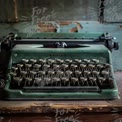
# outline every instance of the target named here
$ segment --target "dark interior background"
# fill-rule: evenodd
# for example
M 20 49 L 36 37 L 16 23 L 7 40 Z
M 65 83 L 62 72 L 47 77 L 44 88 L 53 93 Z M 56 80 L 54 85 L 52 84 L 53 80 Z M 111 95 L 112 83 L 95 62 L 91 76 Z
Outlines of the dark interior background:
M 40 18 L 42 16 L 50 15 L 52 11 L 56 13 L 56 17 L 50 18 L 50 20 L 98 20 L 98 8 L 99 0 L 16 0 L 17 2 L 18 13 L 18 17 L 20 20 L 27 19 L 31 19 L 32 13 L 32 9 L 35 7 L 37 7 L 41 9 L 46 8 L 47 8 L 43 15 L 42 15 L 42 11 L 40 15 L 39 14 Z M 0 0 L 0 20 L 3 21 L 9 19 L 9 20 L 14 19 L 14 0 Z
M 121 65 L 122 59 L 122 9 L 122 0 L 4 0 L 0 0 L 0 38 L 1 38 L 11 32 L 22 32 L 26 29 L 27 33 L 32 28 L 30 23 L 26 22 L 27 23 L 5 23 L 8 22 L 15 21 L 15 1 L 17 2 L 17 16 L 20 21 L 31 21 L 32 17 L 32 11 L 34 7 L 38 7 L 40 9 L 47 8 L 47 9 L 42 15 L 42 13 L 37 17 L 41 18 L 45 16 L 47 16 L 51 14 L 51 12 L 54 12 L 55 16 L 51 16 L 48 21 L 53 20 L 57 21 L 58 20 L 62 21 L 71 20 L 80 20 L 83 27 L 81 33 L 95 33 L 99 32 L 100 33 L 104 33 L 109 32 L 109 33 L 117 38 L 116 41 L 120 42 L 120 47 L 119 51 L 113 51 L 112 55 L 113 59 L 113 63 L 114 69 L 115 71 L 122 70 L 122 63 Z M 100 23 L 99 20 L 98 22 L 101 9 L 104 10 L 104 23 Z M 100 8 L 101 2 L 102 1 L 104 1 L 104 5 L 103 8 Z M 62 29 L 67 31 L 67 26 L 66 26 Z
M 104 15 L 104 20 L 107 22 L 122 22 L 122 1 L 120 0 L 105 0 L 105 4 Z
M 13 0 L 0 0 L 0 21 L 4 21 L 2 22 L 9 20 L 10 19 L 14 19 L 14 7 Z

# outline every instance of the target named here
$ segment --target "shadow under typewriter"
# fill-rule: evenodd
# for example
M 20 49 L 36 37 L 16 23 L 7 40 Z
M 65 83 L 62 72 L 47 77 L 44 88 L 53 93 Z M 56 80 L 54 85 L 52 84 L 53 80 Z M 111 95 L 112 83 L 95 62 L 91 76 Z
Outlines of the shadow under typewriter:
M 19 100 L 71 100 L 78 99 L 76 100 L 85 99 L 114 99 L 119 98 L 118 91 L 115 80 L 111 60 L 111 52 L 103 45 L 88 45 L 83 47 L 71 48 L 50 48 L 42 47 L 38 48 L 39 44 L 34 46 L 26 44 L 26 45 L 19 44 L 14 47 L 12 51 L 7 82 L 6 86 L 4 90 L 5 95 L 4 99 Z

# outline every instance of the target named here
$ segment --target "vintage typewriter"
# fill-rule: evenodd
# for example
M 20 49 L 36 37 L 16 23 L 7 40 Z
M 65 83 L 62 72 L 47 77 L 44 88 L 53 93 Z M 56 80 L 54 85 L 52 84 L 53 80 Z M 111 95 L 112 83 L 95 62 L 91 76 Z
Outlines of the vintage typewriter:
M 1 40 L 0 67 L 1 67 L 0 72 L 0 84 L 3 94 L 3 99 L 8 100 L 66 100 L 95 99 L 114 99 L 119 98 L 118 93 L 116 82 L 114 75 L 111 55 L 112 49 L 118 49 L 118 43 L 112 41 L 114 38 L 107 33 L 105 34 L 71 33 L 53 33 L 55 34 L 45 33 L 39 34 L 39 38 L 25 38 L 17 36 L 16 34 L 10 33 L 8 36 Z

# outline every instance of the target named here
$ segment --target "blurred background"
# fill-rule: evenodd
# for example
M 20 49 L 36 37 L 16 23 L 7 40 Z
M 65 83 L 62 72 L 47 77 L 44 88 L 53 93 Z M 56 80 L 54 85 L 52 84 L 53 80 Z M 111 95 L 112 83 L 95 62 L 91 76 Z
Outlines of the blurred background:
M 112 36 L 116 37 L 116 42 L 117 40 L 120 44 L 120 49 L 117 51 L 113 51 L 112 55 L 113 61 L 114 70 L 117 71 L 122 71 L 122 41 L 122 1 L 120 0 L 90 0 L 0 0 L 0 38 L 1 38 L 11 32 L 17 33 L 20 32 L 24 32 L 29 34 L 32 36 L 35 31 L 34 28 L 37 28 L 37 24 L 42 21 L 54 21 L 58 23 L 58 22 L 63 21 L 63 22 L 70 21 L 77 21 L 81 26 L 80 25 L 81 29 L 77 32 L 80 33 L 104 33 L 109 32 Z M 68 30 L 72 29 L 71 28 L 76 26 L 77 25 L 73 23 L 67 24 L 66 23 L 61 27 L 60 32 L 72 32 Z

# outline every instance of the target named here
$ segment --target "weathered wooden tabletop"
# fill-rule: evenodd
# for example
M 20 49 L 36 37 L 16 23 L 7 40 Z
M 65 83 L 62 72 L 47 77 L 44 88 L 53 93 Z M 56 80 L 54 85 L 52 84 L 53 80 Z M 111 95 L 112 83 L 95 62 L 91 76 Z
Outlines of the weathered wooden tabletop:
M 0 101 L 0 112 L 1 114 L 8 113 L 48 113 L 52 112 L 52 113 L 56 111 L 57 110 L 68 110 L 68 112 L 76 112 L 78 110 L 80 112 L 122 112 L 122 72 L 116 72 L 115 74 L 119 90 L 120 97 L 121 98 L 116 100 L 100 101 L 54 101 L 56 102 L 52 101 Z
M 103 114 L 105 113 L 101 114 L 83 114 L 81 113 L 77 114 L 79 113 L 72 115 L 74 114 L 66 114 L 65 112 L 65 115 L 54 115 L 56 114 L 52 115 L 50 113 L 50 115 L 34 114 L 21 114 L 13 115 L 1 116 L 0 118 L 0 122 L 122 122 L 122 114 L 105 114 L 107 113 Z

